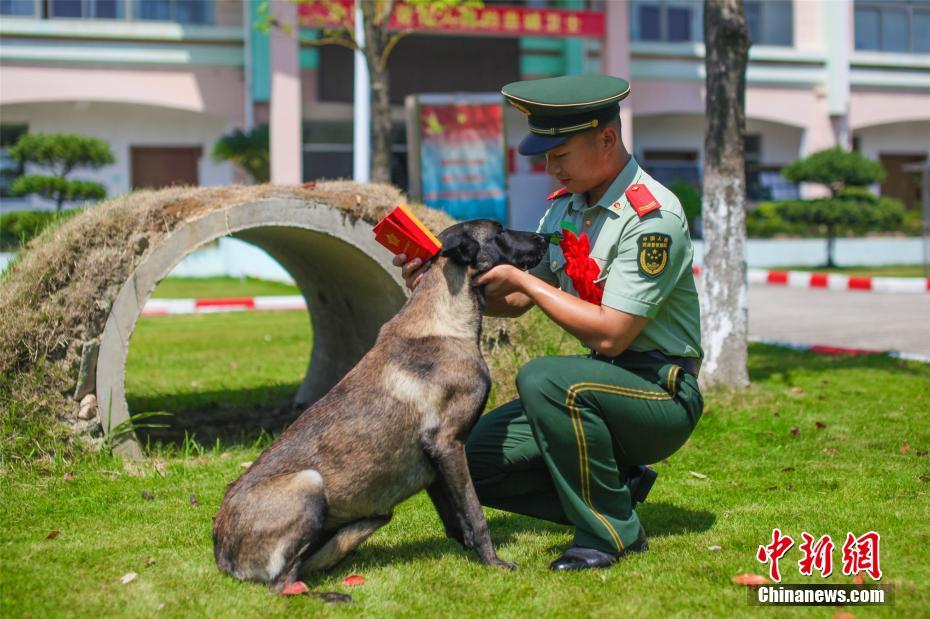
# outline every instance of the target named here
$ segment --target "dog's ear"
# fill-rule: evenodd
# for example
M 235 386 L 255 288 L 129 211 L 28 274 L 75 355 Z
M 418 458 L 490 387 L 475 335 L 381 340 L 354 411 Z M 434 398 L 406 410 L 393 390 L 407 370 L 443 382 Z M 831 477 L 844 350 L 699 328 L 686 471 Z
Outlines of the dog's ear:
M 479 243 L 469 236 L 462 234 L 454 237 L 444 244 L 439 254 L 446 257 L 462 266 L 474 265 L 479 251 Z

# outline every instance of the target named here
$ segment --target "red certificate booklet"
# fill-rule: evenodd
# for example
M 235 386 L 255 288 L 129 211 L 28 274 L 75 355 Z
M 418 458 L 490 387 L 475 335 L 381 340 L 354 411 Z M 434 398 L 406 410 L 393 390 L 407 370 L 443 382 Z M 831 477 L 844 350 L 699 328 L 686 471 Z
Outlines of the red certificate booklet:
M 408 259 L 418 257 L 425 261 L 434 256 L 441 249 L 441 243 L 423 223 L 404 205 L 398 205 L 393 211 L 375 225 L 374 230 L 376 240 L 395 254 L 404 253 Z

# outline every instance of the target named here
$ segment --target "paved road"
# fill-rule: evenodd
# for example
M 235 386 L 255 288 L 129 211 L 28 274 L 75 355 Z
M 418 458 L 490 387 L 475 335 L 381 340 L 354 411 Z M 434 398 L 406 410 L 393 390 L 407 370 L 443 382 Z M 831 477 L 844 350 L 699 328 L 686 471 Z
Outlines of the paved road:
M 750 333 L 752 337 L 803 344 L 825 345 L 880 350 L 893 350 L 906 353 L 930 355 L 930 294 L 886 294 L 789 288 L 767 285 L 751 285 L 749 294 L 750 314 Z

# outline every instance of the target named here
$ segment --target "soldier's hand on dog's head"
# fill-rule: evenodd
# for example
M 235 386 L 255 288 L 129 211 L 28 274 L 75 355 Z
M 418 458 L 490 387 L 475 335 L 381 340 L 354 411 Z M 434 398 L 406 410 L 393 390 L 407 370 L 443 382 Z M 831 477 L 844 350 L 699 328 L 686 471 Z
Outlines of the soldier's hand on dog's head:
M 420 258 L 414 258 L 408 261 L 406 255 L 402 253 L 397 255 L 393 259 L 393 265 L 402 267 L 402 277 L 404 278 L 406 285 L 411 291 L 415 289 L 423 275 L 421 268 L 424 263 Z

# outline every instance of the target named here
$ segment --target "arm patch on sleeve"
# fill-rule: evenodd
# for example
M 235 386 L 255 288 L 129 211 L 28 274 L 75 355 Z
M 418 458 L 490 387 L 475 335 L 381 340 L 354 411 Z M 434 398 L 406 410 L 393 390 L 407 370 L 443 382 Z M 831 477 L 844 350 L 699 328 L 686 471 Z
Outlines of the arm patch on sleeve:
M 637 240 L 638 252 L 638 268 L 641 275 L 652 278 L 658 277 L 664 272 L 669 262 L 671 239 L 670 235 L 659 233 L 646 233 L 640 235 Z

